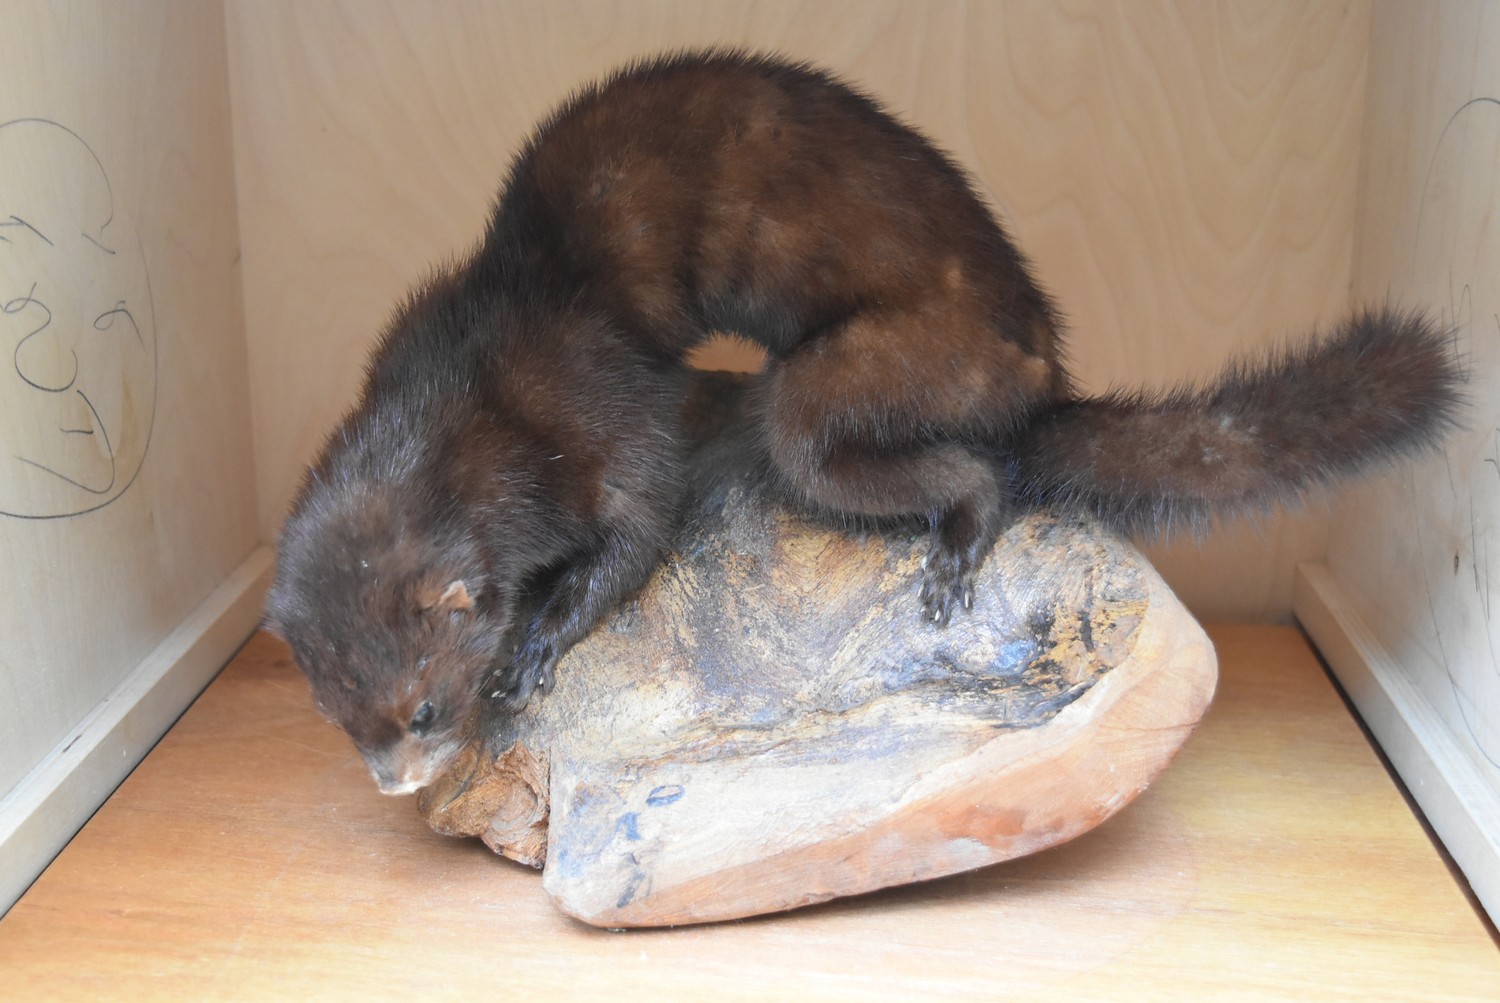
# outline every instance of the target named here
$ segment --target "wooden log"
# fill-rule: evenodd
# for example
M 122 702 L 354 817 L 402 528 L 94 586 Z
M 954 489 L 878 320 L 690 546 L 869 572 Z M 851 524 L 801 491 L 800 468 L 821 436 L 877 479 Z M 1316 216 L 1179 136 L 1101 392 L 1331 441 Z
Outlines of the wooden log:
M 1208 707 L 1217 678 L 1213 649 L 1199 627 L 1131 545 L 1083 522 L 1031 515 L 1007 532 L 981 570 L 973 611 L 941 629 L 919 619 L 916 591 L 926 536 L 915 531 L 855 533 L 819 525 L 777 500 L 733 422 L 734 392 L 723 380 L 705 381 L 704 442 L 695 453 L 694 494 L 675 548 L 649 584 L 561 662 L 556 687 L 515 717 L 487 707 L 472 722 L 471 740 L 456 767 L 419 796 L 419 808 L 435 830 L 457 836 L 478 836 L 499 853 L 543 869 L 543 886 L 561 910 L 591 924 L 614 927 L 684 924 L 774 911 L 979 867 L 1055 845 L 1098 825 L 1140 793 L 1174 756 Z

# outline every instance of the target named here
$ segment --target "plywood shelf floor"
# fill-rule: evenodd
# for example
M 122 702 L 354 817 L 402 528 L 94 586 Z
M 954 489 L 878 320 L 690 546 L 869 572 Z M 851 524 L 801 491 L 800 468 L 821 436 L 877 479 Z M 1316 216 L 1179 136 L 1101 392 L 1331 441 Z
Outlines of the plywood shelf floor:
M 258 634 L 0 923 L 0 999 L 284 999 L 494 996 L 505 998 L 984 998 L 1089 999 L 1495 1000 L 1500 997 L 1500 952 L 1348 714 L 1300 633 L 1284 627 L 1223 627 L 1211 631 L 1221 657 L 1221 691 L 1204 724 L 1158 784 L 1106 825 L 1060 848 L 974 873 L 771 917 L 706 927 L 615 934 L 583 927 L 552 910 L 535 872 L 494 857 L 481 844 L 439 838 L 423 825 L 410 802 L 378 796 L 342 735 L 319 720 L 280 642 Z

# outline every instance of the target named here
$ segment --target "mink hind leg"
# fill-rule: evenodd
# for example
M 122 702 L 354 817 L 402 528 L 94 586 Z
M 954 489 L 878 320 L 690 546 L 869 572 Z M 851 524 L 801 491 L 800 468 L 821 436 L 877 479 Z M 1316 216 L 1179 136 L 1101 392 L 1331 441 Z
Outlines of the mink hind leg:
M 806 505 L 824 513 L 881 518 L 925 518 L 932 533 L 924 562 L 919 597 L 923 618 L 944 626 L 958 608 L 971 608 L 974 595 L 973 577 L 998 537 L 1015 517 L 1015 508 L 999 464 L 989 456 L 955 442 L 870 443 L 872 437 L 832 431 L 848 424 L 838 414 L 810 422 L 811 402 L 791 394 L 773 371 L 759 389 L 754 410 L 764 450 L 781 482 Z

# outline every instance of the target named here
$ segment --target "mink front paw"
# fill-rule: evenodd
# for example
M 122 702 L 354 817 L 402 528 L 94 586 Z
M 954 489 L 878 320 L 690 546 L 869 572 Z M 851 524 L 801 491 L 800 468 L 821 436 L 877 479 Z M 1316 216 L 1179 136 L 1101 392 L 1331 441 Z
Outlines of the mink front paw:
M 551 690 L 555 681 L 555 668 L 558 658 L 553 643 L 531 634 L 517 649 L 507 666 L 497 674 L 495 686 L 491 694 L 509 712 L 518 713 L 525 708 L 534 692 Z

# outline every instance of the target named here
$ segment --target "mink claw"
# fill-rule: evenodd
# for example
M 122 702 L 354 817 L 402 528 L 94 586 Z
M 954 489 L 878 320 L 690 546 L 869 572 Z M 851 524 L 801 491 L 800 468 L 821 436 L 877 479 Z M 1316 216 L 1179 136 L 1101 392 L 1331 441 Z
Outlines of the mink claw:
M 533 677 L 528 676 L 519 679 L 511 689 L 504 692 L 499 697 L 501 705 L 505 710 L 516 715 L 526 708 L 533 693 L 537 688 L 537 680 Z
M 550 692 L 555 684 L 555 668 L 557 660 L 553 643 L 540 639 L 540 634 L 533 634 L 520 643 L 507 665 L 498 675 L 500 686 L 494 695 L 499 699 L 503 708 L 514 714 L 521 712 L 528 705 L 533 694 Z

